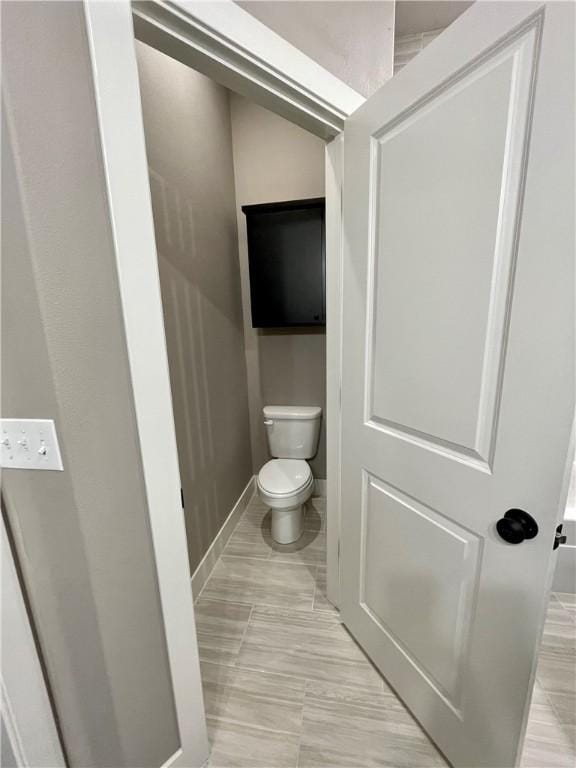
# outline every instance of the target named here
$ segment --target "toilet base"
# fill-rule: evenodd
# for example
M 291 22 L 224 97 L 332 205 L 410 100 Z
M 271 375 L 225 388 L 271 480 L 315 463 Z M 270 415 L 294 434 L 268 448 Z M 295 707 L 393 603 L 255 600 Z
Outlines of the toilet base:
M 301 504 L 295 507 L 282 509 L 272 509 L 271 520 L 271 533 L 273 540 L 280 544 L 289 544 L 298 540 L 302 534 L 303 522 L 303 508 Z

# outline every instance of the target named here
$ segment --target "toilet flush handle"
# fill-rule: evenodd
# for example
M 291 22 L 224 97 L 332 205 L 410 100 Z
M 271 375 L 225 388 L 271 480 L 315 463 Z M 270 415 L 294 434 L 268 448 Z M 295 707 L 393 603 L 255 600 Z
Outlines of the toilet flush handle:
M 274 422 L 272 421 L 274 420 L 266 419 L 264 421 L 264 425 L 267 426 L 272 426 Z

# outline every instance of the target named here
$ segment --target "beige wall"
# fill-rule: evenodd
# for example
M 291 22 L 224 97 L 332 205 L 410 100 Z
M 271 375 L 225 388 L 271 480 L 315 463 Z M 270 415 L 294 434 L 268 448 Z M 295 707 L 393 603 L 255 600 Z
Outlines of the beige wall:
M 152 196 L 180 468 L 185 501 L 185 512 L 191 570 L 196 568 L 252 475 L 246 370 L 234 188 L 229 92 L 195 71 L 144 44 L 136 42 Z
M 9 125 L 2 130 L 2 415 L 6 417 L 42 417 L 55 419 L 65 472 L 4 470 L 2 495 L 21 566 L 71 766 L 158 768 L 179 746 L 149 524 L 103 172 L 83 6 L 71 2 L 3 3 L 2 10 L 3 111 Z
M 430 31 L 399 36 L 396 36 L 395 41 L 394 64 L 394 74 L 396 74 L 410 61 L 416 56 L 431 42 L 442 33 L 442 28 Z
M 253 461 L 255 473 L 269 457 L 264 433 L 262 410 L 264 404 L 289 405 L 319 405 L 325 410 L 326 346 L 325 329 L 277 330 L 258 330 L 252 328 L 251 323 L 245 216 L 241 210 L 241 205 L 324 196 L 324 142 L 291 123 L 233 93 L 231 97 L 234 163 L 243 303 Z M 326 478 L 325 420 L 323 420 L 319 450 L 311 465 L 316 477 Z

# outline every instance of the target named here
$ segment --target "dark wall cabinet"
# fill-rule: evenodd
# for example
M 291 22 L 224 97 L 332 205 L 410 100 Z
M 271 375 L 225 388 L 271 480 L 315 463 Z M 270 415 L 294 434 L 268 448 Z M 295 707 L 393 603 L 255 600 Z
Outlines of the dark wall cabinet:
M 325 325 L 325 198 L 315 198 L 288 202 L 242 206 L 247 222 L 248 251 L 252 318 L 253 327 L 273 327 Z

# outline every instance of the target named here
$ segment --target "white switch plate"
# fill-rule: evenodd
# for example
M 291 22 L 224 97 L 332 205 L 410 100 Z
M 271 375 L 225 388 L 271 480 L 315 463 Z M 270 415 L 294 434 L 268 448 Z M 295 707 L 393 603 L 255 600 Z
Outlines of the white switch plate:
M 2 468 L 41 470 L 63 470 L 62 462 L 55 427 L 53 420 L 39 419 L 2 419 L 0 423 L 1 464 Z

